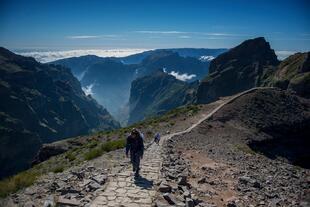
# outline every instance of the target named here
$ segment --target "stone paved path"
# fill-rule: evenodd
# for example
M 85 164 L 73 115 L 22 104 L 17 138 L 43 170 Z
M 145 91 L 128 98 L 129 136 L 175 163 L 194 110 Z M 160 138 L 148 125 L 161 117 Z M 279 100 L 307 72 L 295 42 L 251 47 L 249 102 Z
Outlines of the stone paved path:
M 246 94 L 256 90 L 262 90 L 270 87 L 256 87 L 258 88 L 253 88 L 238 94 L 232 97 L 216 108 L 211 112 L 204 115 L 202 119 L 201 119 L 190 127 L 183 131 L 178 132 L 163 136 L 161 140 L 159 145 L 152 143 L 145 152 L 144 158 L 141 163 L 141 177 L 136 179 L 134 178 L 131 166 L 127 166 L 124 170 L 114 175 L 107 184 L 105 190 L 99 194 L 90 206 L 93 207 L 109 206 L 114 207 L 150 207 L 152 204 L 156 194 L 155 183 L 159 182 L 160 176 L 160 172 L 162 160 L 161 151 L 161 147 L 165 140 L 169 139 L 175 136 L 187 133 L 204 121 L 210 118 L 219 110 L 225 105 Z
M 149 148 L 145 152 L 144 158 L 141 163 L 141 177 L 135 179 L 132 170 L 131 166 L 127 166 L 122 172 L 116 174 L 111 178 L 106 187 L 104 191 L 100 193 L 98 197 L 95 199 L 91 205 L 93 207 L 106 206 L 121 207 L 119 206 L 138 207 L 149 207 L 152 203 L 156 193 L 155 187 L 155 183 L 159 181 L 159 172 L 161 167 L 161 163 L 160 146 L 154 143 L 152 143 Z

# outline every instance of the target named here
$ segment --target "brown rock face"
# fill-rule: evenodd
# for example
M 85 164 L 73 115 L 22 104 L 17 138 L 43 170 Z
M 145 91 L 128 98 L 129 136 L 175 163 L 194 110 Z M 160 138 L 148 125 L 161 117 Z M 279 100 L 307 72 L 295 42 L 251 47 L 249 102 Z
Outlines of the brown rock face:
M 222 96 L 228 96 L 251 88 L 257 86 L 261 85 L 262 80 L 267 71 L 279 64 L 279 62 L 274 52 L 270 47 L 269 43 L 264 38 L 261 37 L 248 40 L 233 48 L 227 52 L 220 55 L 210 63 L 209 74 L 201 83 L 198 89 L 197 96 L 197 103 L 208 103 L 213 101 Z

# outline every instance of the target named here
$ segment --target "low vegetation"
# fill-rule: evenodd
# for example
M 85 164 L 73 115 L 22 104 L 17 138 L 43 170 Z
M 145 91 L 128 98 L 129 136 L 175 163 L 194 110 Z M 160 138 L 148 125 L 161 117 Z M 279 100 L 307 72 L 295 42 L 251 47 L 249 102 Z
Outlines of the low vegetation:
M 255 151 L 252 150 L 248 145 L 244 144 L 236 144 L 235 147 L 238 151 L 241 151 L 247 154 L 251 154 L 252 155 L 256 154 Z
M 104 143 L 99 146 L 89 150 L 89 151 L 84 154 L 84 158 L 85 160 L 89 160 L 93 159 L 102 155 L 103 153 L 112 151 L 117 149 L 124 148 L 125 146 L 125 139 L 118 139 L 120 140 L 109 141 Z
M 15 192 L 21 189 L 29 186 L 32 185 L 39 175 L 39 174 L 32 170 L 29 170 L 22 172 L 12 177 L 4 179 L 5 180 L 0 181 L 0 197 L 5 197 L 11 193 Z
M 138 128 L 146 128 L 150 126 L 157 128 L 160 123 L 167 123 L 171 126 L 176 123 L 170 119 L 176 118 L 182 115 L 191 116 L 195 114 L 199 111 L 199 106 L 195 105 L 186 106 L 174 109 L 161 116 L 153 117 L 127 127 L 122 128 L 110 131 L 103 131 L 92 134 L 88 136 L 88 141 L 83 145 L 51 158 L 27 170 L 0 181 L 0 197 L 5 197 L 8 195 L 31 185 L 41 176 L 50 172 L 57 173 L 62 172 L 71 167 L 79 164 L 86 160 L 91 160 L 108 152 L 123 148 L 125 147 L 125 137 L 130 132 L 133 127 Z M 146 131 L 147 137 L 152 137 L 153 133 L 152 131 Z M 103 143 L 102 138 L 105 138 Z

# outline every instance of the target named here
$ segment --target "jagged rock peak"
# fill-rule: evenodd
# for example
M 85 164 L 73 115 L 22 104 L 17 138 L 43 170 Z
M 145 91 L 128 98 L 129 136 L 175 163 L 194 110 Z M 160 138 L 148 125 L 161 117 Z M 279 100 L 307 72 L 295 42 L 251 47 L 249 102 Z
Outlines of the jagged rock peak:
M 216 71 L 221 71 L 227 67 L 227 63 L 231 65 L 234 62 L 238 62 L 238 64 L 244 65 L 255 62 L 258 62 L 263 65 L 278 65 L 279 62 L 275 53 L 273 49 L 271 49 L 269 42 L 266 41 L 264 37 L 257 37 L 259 38 L 250 39 L 243 42 L 239 45 L 231 49 L 227 52 L 220 55 L 210 63 L 209 73 L 212 73 Z

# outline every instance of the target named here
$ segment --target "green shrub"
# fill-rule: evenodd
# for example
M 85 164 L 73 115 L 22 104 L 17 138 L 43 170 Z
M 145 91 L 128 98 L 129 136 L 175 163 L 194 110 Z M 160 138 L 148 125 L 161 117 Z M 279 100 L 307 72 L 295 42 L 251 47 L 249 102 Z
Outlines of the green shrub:
M 60 173 L 64 171 L 64 166 L 60 165 L 58 166 L 56 166 L 52 171 L 55 173 Z
M 105 152 L 109 152 L 117 149 L 124 148 L 126 143 L 126 140 L 124 139 L 119 139 L 117 140 L 109 141 L 101 145 L 101 149 Z
M 5 179 L 1 181 L 0 182 L 0 197 L 5 197 L 11 193 L 17 192 L 17 191 L 21 189 L 29 186 L 33 184 L 36 179 L 39 175 L 37 172 L 31 171 L 25 171 L 16 175 Z
M 97 146 L 98 145 L 98 141 L 93 140 L 91 141 L 89 143 L 88 142 L 86 146 L 88 147 L 86 148 L 93 148 Z
M 64 156 L 70 161 L 72 161 L 76 159 L 75 154 L 74 156 L 73 152 L 69 152 Z
M 236 144 L 235 147 L 238 151 L 241 151 L 248 154 L 253 154 L 251 155 L 255 154 L 255 150 L 254 152 L 248 145 L 244 144 Z
M 117 139 L 119 140 L 108 141 L 104 143 L 99 147 L 97 147 L 88 151 L 88 152 L 84 154 L 84 159 L 86 160 L 90 160 L 100 156 L 105 152 L 109 152 L 117 149 L 124 148 L 125 146 L 126 140 L 124 139 Z
M 100 156 L 103 154 L 103 150 L 102 152 L 101 148 L 97 148 L 99 147 L 92 149 L 84 154 L 84 159 L 86 160 L 90 160 Z

